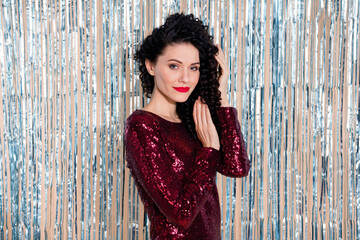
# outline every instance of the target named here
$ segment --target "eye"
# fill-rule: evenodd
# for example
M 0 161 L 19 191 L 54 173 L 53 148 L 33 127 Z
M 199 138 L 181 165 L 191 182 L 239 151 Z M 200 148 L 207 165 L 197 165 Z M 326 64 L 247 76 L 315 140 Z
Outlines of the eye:
M 177 69 L 178 67 L 178 66 L 174 64 L 170 64 L 169 68 L 170 67 L 172 69 Z
M 200 70 L 199 69 L 199 67 L 198 66 L 195 66 L 191 67 L 191 70 L 196 71 Z

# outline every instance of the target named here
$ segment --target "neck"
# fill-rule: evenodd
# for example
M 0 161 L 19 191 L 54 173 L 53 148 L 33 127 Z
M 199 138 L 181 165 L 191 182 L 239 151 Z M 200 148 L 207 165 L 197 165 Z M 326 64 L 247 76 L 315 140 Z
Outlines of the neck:
M 180 120 L 177 114 L 176 109 L 176 102 L 171 101 L 165 98 L 157 97 L 159 96 L 154 94 L 151 99 L 149 103 L 144 109 L 145 110 L 152 112 L 167 119 L 171 121 L 178 121 Z

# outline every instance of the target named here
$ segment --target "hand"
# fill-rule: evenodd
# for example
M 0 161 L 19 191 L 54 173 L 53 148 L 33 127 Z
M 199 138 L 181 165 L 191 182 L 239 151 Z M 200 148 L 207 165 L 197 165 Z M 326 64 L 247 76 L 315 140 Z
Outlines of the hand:
M 216 128 L 212 120 L 209 108 L 208 108 L 207 104 L 202 103 L 199 96 L 199 98 L 195 101 L 193 112 L 193 116 L 195 124 L 195 129 L 197 133 L 197 135 L 203 146 L 204 147 L 211 147 L 218 150 L 220 149 L 220 144 L 218 134 L 216 130 Z
M 219 78 L 219 90 L 221 93 L 221 107 L 229 107 L 230 105 L 227 95 L 227 83 L 230 72 L 230 70 L 226 63 L 225 58 L 225 56 L 219 44 L 216 44 L 216 47 L 217 45 L 219 51 L 218 52 L 214 57 L 217 61 L 222 71 L 222 73 L 220 77 Z

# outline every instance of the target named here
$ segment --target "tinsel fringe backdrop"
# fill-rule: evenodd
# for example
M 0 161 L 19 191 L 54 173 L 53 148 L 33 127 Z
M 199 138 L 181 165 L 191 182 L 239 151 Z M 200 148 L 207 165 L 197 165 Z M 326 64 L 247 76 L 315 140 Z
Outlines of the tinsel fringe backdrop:
M 149 222 L 124 161 L 123 131 L 125 118 L 133 111 L 144 106 L 149 99 L 144 98 L 139 83 L 137 66 L 133 59 L 134 50 L 153 27 L 161 25 L 168 14 L 181 11 L 194 14 L 207 23 L 216 43 L 220 43 L 226 54 L 231 73 L 228 84 L 231 104 L 238 109 L 239 117 L 252 166 L 249 176 L 243 179 L 232 179 L 218 175 L 217 181 L 222 209 L 222 239 L 360 239 L 360 148 L 359 81 L 360 57 L 359 34 L 360 2 L 356 0 L 319 0 L 165 1 L 64 1 L 60 0 L 30 1 L 1 0 L 0 11 L 0 239 L 149 239 Z

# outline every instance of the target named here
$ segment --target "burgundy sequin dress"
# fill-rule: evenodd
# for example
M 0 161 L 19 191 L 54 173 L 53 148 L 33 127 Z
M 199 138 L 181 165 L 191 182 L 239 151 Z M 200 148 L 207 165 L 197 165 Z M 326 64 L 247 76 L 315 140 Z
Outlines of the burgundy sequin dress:
M 237 117 L 237 110 L 232 107 L 221 107 L 218 111 L 218 115 L 222 129 L 221 151 L 211 148 L 202 147 L 201 141 L 192 139 L 184 123 L 176 123 L 168 121 L 153 113 L 142 110 L 136 110 L 127 119 L 125 129 L 125 138 L 127 166 L 130 170 L 151 223 L 150 231 L 151 239 L 155 240 L 170 239 L 177 239 L 216 240 L 221 239 L 220 227 L 221 219 L 219 200 L 216 182 L 216 171 L 231 177 L 243 177 L 248 174 L 250 167 L 245 145 Z

